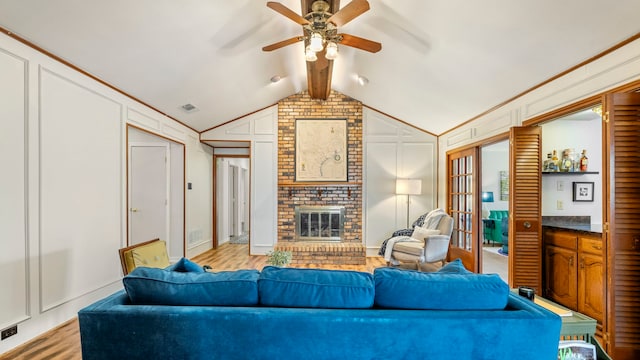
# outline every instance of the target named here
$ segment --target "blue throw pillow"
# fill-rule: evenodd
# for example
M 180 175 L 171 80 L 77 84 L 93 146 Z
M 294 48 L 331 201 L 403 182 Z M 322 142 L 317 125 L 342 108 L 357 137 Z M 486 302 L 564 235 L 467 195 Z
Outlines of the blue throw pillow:
M 177 262 L 165 268 L 165 270 L 169 271 L 184 272 L 190 272 L 201 273 L 206 271 L 203 268 L 203 267 L 192 261 L 183 257 Z
M 496 274 L 467 274 L 445 273 L 429 273 L 391 268 L 379 268 L 374 270 L 375 288 L 375 302 L 376 306 L 387 308 L 410 309 L 457 310 L 500 310 L 505 308 L 508 300 L 509 292 L 509 286 Z
M 268 266 L 262 270 L 258 282 L 260 303 L 265 306 L 284 307 L 329 308 L 369 308 L 373 306 L 374 296 L 374 284 L 373 277 L 370 273 L 350 271 L 311 269 L 283 268 Z
M 473 274 L 473 273 L 465 268 L 460 258 L 458 258 L 453 261 L 448 263 L 442 267 L 436 272 L 441 273 L 445 273 L 466 274 Z
M 139 267 L 123 278 L 124 287 L 130 299 L 133 304 L 158 305 L 194 305 L 227 306 L 253 306 L 258 304 L 258 291 L 257 282 L 259 275 L 258 270 L 242 270 L 213 273 L 209 272 L 188 272 L 168 271 L 164 269 Z

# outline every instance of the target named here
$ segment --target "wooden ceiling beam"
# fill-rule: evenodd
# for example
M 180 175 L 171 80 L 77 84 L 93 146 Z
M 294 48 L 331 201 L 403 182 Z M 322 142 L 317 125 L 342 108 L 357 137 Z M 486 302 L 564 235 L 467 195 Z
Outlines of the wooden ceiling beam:
M 325 49 L 317 53 L 318 60 L 314 62 L 306 62 L 307 70 L 307 81 L 309 94 L 312 99 L 321 99 L 325 100 L 329 97 L 331 90 L 332 71 L 333 65 L 333 60 L 327 60 L 325 57 Z M 301 0 L 302 17 L 312 11 L 311 6 L 315 0 Z M 325 0 L 330 6 L 328 12 L 332 13 L 332 14 L 338 11 L 340 7 L 340 0 Z

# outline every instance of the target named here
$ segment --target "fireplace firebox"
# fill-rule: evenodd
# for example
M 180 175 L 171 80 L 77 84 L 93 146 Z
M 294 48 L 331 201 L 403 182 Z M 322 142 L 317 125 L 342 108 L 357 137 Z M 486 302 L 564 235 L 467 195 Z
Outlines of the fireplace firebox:
M 295 206 L 295 217 L 296 241 L 326 241 L 341 242 L 343 239 L 344 229 L 345 207 L 341 206 Z

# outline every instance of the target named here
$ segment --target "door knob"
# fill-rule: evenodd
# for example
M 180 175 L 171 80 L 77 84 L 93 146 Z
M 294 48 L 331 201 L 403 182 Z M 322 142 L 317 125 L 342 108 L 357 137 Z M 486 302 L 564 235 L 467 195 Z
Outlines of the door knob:
M 525 221 L 523 224 L 523 226 L 527 229 L 531 228 L 532 225 L 531 224 L 529 221 Z

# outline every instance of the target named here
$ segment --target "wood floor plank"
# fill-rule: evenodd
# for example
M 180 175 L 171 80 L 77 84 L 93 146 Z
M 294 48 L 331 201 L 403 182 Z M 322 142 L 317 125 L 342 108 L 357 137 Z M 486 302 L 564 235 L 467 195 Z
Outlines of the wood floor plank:
M 82 360 L 78 320 L 75 318 L 12 350 L 0 355 L 0 360 Z M 217 249 L 210 250 L 192 258 L 193 261 L 201 265 L 210 265 L 214 271 L 245 269 L 254 269 L 261 270 L 266 264 L 267 256 L 250 256 L 248 244 L 233 244 L 227 243 L 222 245 Z M 335 266 L 331 265 L 313 266 L 295 265 L 300 268 L 306 267 L 373 272 L 374 268 L 386 266 L 384 260 L 380 257 L 371 257 L 366 260 L 366 265 L 349 265 Z

